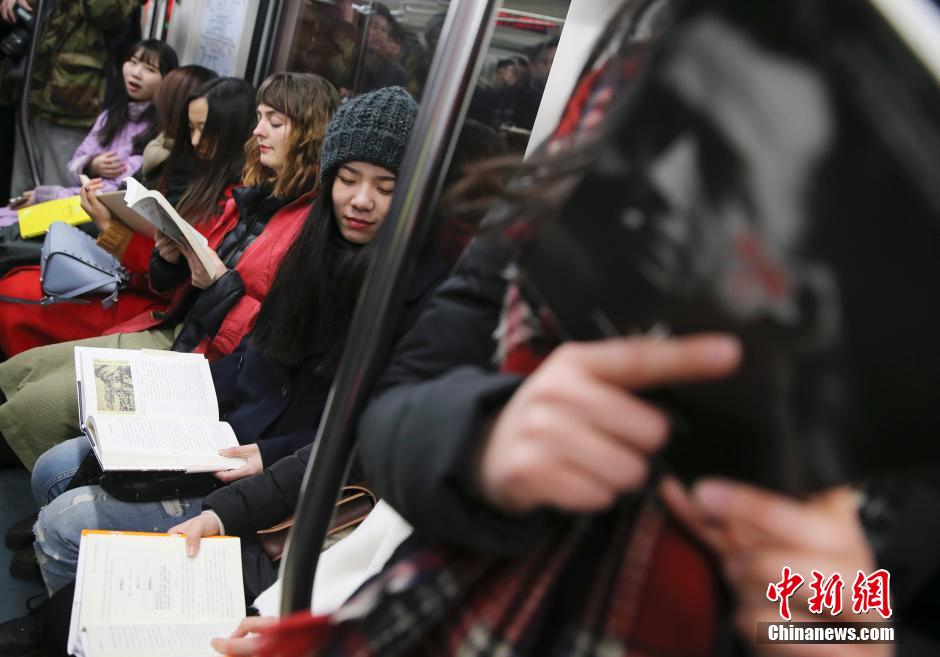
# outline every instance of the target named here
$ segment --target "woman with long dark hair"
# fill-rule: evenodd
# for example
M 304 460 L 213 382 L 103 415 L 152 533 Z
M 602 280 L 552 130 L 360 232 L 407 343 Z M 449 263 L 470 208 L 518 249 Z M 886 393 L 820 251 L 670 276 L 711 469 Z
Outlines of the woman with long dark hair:
M 321 193 L 281 265 L 250 337 L 231 355 L 213 364 L 212 371 L 221 413 L 232 426 L 243 446 L 221 451 L 223 455 L 245 458 L 245 466 L 216 474 L 225 483 L 257 474 L 312 441 L 346 340 L 352 313 L 366 269 L 375 256 L 376 236 L 387 218 L 399 168 L 418 109 L 414 100 L 403 88 L 388 88 L 350 100 L 337 113 L 327 130 L 321 162 Z M 38 520 L 40 565 L 49 590 L 55 592 L 74 577 L 79 536 L 84 528 L 164 530 L 200 513 L 202 496 L 180 499 L 177 504 L 124 502 L 110 498 L 98 485 L 82 486 L 63 492 L 68 480 L 91 450 L 85 437 L 67 441 L 45 453 L 36 464 L 33 475 L 34 492 L 45 507 Z M 427 298 L 445 274 L 445 265 L 429 244 L 412 278 L 399 335 L 414 321 Z M 277 570 L 270 563 L 249 588 L 256 594 L 272 583 Z
M 102 232 L 98 243 L 118 257 L 132 276 L 128 286 L 107 309 L 97 302 L 86 305 L 62 304 L 50 306 L 26 306 L 0 305 L 0 350 L 11 356 L 34 347 L 99 335 L 115 325 L 144 313 L 164 313 L 170 304 L 173 290 L 185 281 L 185 276 L 160 280 L 155 278 L 160 272 L 149 266 L 155 239 L 137 234 L 115 219 L 95 196 L 106 188 L 104 179 L 96 178 L 81 188 L 82 203 Z M 243 146 L 232 147 L 246 140 L 253 123 L 253 87 L 243 80 L 231 78 L 207 82 L 205 91 L 197 91 L 186 104 L 187 112 L 181 113 L 180 122 L 188 122 L 187 115 L 198 105 L 206 114 L 210 100 L 215 109 L 212 117 L 201 116 L 202 131 L 191 131 L 181 125 L 176 129 L 192 133 L 191 139 L 178 139 L 157 183 L 158 189 L 172 180 L 179 184 L 178 172 L 189 181 L 178 199 L 178 208 L 198 230 L 207 233 L 214 228 L 230 195 L 230 188 L 238 182 Z M 13 270 L 0 280 L 1 293 L 14 297 L 39 298 L 41 294 L 40 267 L 33 266 Z M 230 139 L 220 139 L 221 133 Z
M 231 137 L 247 135 L 254 122 L 253 87 L 240 78 L 214 78 L 192 91 L 183 101 L 183 111 L 177 113 L 173 134 L 190 136 L 172 139 L 166 161 L 151 176 L 156 186 L 176 208 L 177 212 L 204 234 L 211 228 L 206 222 L 220 217 L 234 185 L 238 184 L 244 164 L 244 140 Z M 103 232 L 98 242 L 118 257 L 126 255 L 124 245 L 143 259 L 146 271 L 155 240 L 134 233 L 111 215 L 110 211 L 96 199 L 95 193 L 102 189 L 101 180 L 93 180 L 82 188 L 83 205 Z M 156 266 L 150 268 L 150 286 L 160 293 L 178 286 L 181 280 L 165 281 L 160 278 L 162 271 Z M 116 242 L 116 249 L 107 247 Z
M 253 134 L 244 145 L 244 187 L 235 188 L 219 216 L 194 225 L 205 235 L 219 262 L 212 277 L 192 258 L 188 258 L 174 245 L 158 238 L 150 263 L 150 284 L 157 290 L 172 292 L 172 300 L 161 315 L 146 311 L 104 331 L 104 336 L 31 349 L 0 364 L 0 386 L 7 399 L 0 407 L 0 432 L 27 469 L 48 448 L 79 433 L 73 351 L 75 344 L 115 348 L 140 348 L 200 351 L 213 361 L 232 352 L 247 334 L 273 281 L 277 267 L 296 238 L 317 195 L 317 177 L 320 149 L 327 123 L 339 101 L 339 94 L 326 80 L 312 74 L 280 73 L 267 78 L 255 96 L 256 118 L 241 117 L 247 134 L 255 123 Z M 237 133 L 233 126 L 214 126 L 211 97 L 205 117 L 198 112 L 200 103 L 196 97 L 188 104 L 186 131 L 195 137 L 201 127 L 212 149 L 211 160 L 228 169 L 230 162 L 217 160 L 228 146 L 224 142 Z M 213 85 L 209 95 L 230 93 L 225 89 L 240 83 L 248 96 L 247 83 L 230 81 Z M 243 111 L 251 114 L 248 100 Z
M 165 75 L 178 66 L 178 58 L 172 47 L 158 40 L 148 39 L 137 44 L 121 68 L 124 84 L 115 89 L 115 100 L 98 117 L 89 133 L 76 150 L 67 167 L 73 179 L 71 186 L 43 185 L 23 193 L 18 202 L 10 206 L 15 209 L 26 205 L 76 195 L 80 188 L 80 174 L 102 178 L 106 191 L 117 189 L 122 179 L 135 173 L 141 166 L 143 149 L 159 132 L 157 112 L 151 101 Z

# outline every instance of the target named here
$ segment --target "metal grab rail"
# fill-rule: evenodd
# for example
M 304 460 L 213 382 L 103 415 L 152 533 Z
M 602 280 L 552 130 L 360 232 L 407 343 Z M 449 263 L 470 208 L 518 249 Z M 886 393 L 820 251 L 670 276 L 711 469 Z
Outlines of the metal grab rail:
M 45 0 L 37 0 L 33 16 L 33 29 L 28 56 L 25 68 L 24 81 L 20 102 L 19 124 L 28 166 L 33 183 L 34 188 L 42 184 L 38 163 L 29 120 L 29 99 L 32 85 L 31 83 L 34 64 L 45 20 Z M 18 193 L 23 190 L 13 190 Z
M 282 585 L 281 615 L 309 608 L 318 559 L 355 444 L 353 422 L 376 375 L 382 355 L 388 352 L 393 331 L 401 312 L 404 291 L 418 255 L 431 230 L 434 210 L 481 65 L 481 56 L 490 41 L 495 15 L 503 0 L 454 0 L 450 6 L 428 77 L 423 100 L 399 176 L 400 181 L 388 215 L 389 225 L 380 238 L 382 242 L 362 289 L 351 324 L 348 341 L 325 408 L 302 485 L 301 493 L 280 574 Z

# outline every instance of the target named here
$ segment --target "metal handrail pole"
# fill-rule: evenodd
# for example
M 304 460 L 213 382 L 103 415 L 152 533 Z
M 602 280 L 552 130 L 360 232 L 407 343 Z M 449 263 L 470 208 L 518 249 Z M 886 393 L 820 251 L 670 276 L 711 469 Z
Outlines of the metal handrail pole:
M 22 93 L 20 101 L 19 125 L 28 167 L 34 188 L 42 184 L 29 118 L 29 101 L 32 85 L 32 75 L 39 43 L 44 25 L 45 13 L 45 0 L 36 0 L 33 21 L 33 32 L 25 69 Z M 19 193 L 23 190 L 12 190 Z
M 494 18 L 503 0 L 456 0 L 451 3 L 427 81 L 426 90 L 399 176 L 399 183 L 386 221 L 392 222 L 380 237 L 382 241 L 364 284 L 352 320 L 347 344 L 331 389 L 302 484 L 301 493 L 280 574 L 282 582 L 281 614 L 308 609 L 319 556 L 355 444 L 354 420 L 391 344 L 393 329 L 400 315 L 404 293 L 416 260 L 433 227 L 434 210 L 482 62 L 494 25 Z

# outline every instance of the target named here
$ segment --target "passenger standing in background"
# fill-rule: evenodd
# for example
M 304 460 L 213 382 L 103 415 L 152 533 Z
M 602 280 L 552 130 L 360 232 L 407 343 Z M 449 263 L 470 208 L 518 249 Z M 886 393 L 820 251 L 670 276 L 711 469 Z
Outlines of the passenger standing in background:
M 108 48 L 113 35 L 123 33 L 140 0 L 84 0 L 55 2 L 44 22 L 45 26 L 39 41 L 29 94 L 32 134 L 37 154 L 41 183 L 53 185 L 67 185 L 72 179 L 65 165 L 104 107 L 108 77 L 118 75 L 117 66 Z M 14 66 L 6 65 L 0 72 L 0 103 L 15 106 L 22 90 L 22 76 Z M 21 135 L 17 132 L 13 176 L 11 186 L 14 195 L 33 187 L 27 164 Z M 14 23 L 14 7 L 33 11 L 25 0 L 0 0 L 0 19 L 10 24 Z
M 362 93 L 389 86 L 404 86 L 406 82 L 405 73 L 402 67 L 389 53 L 400 53 L 401 48 L 400 41 L 396 43 L 394 33 L 400 35 L 401 28 L 389 9 L 383 2 L 373 2 L 372 7 L 372 14 L 368 17 L 366 37 L 366 48 L 361 75 L 353 92 Z

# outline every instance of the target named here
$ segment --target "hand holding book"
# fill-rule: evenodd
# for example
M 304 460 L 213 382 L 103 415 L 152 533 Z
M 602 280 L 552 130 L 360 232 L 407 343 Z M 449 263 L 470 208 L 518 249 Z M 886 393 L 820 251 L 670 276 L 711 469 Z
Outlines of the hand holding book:
M 187 244 L 180 244 L 180 251 L 186 259 L 189 266 L 192 278 L 192 285 L 200 289 L 206 289 L 222 276 L 228 269 L 214 250 L 207 247 L 202 260 Z
M 166 532 L 171 535 L 185 535 L 186 555 L 194 558 L 198 553 L 201 540 L 204 537 L 219 536 L 222 530 L 218 516 L 212 511 L 203 511 L 200 515 L 172 527 Z
M 87 213 L 98 228 L 103 231 L 107 229 L 114 217 L 110 210 L 102 203 L 98 197 L 99 192 L 103 188 L 103 184 L 100 178 L 90 179 L 86 176 L 82 174 L 81 179 L 82 184 L 79 193 L 81 201 L 81 207 Z
M 182 255 L 182 251 L 179 245 L 160 231 L 157 231 L 155 235 L 155 246 L 161 258 L 171 263 L 177 263 Z
M 219 451 L 219 455 L 225 457 L 240 458 L 245 460 L 245 465 L 236 469 L 216 472 L 215 476 L 223 482 L 228 483 L 244 478 L 260 474 L 264 469 L 259 447 L 256 443 L 253 443 L 236 447 L 226 448 Z
M 245 617 L 229 638 L 214 638 L 211 643 L 212 648 L 225 655 L 258 655 L 263 638 L 258 635 L 259 632 L 272 627 L 280 622 L 280 618 L 268 616 L 258 616 L 254 617 Z

